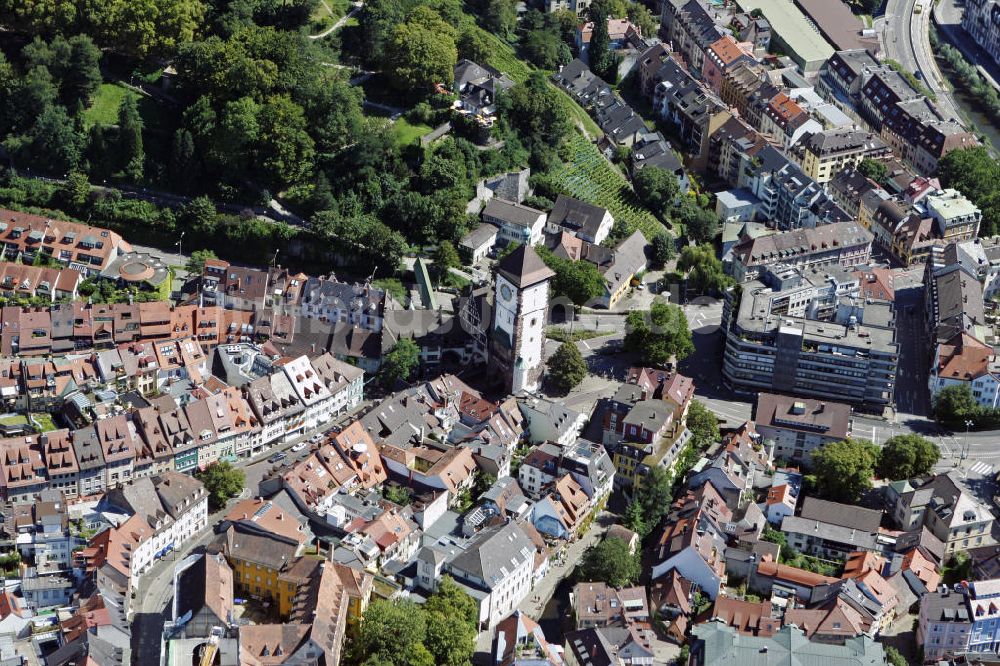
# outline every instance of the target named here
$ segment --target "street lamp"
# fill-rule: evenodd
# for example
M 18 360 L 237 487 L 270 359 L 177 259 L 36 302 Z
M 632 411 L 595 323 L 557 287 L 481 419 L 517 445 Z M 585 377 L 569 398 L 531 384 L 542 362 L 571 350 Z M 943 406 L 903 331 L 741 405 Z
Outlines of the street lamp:
M 972 420 L 966 420 L 965 423 L 966 428 L 965 439 L 963 444 L 962 455 L 962 461 L 964 462 L 968 455 L 968 435 L 970 427 L 974 424 Z
M 178 249 L 178 254 L 182 256 L 183 256 L 182 248 L 182 244 L 183 236 L 185 235 L 186 231 L 182 231 L 180 234 L 179 239 L 177 243 Z

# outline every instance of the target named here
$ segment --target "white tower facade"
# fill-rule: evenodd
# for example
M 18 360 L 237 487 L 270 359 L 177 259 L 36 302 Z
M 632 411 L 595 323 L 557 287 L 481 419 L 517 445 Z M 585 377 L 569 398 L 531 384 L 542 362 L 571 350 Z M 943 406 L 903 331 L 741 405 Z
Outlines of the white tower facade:
M 508 392 L 515 394 L 538 390 L 543 372 L 544 333 L 548 314 L 548 297 L 549 283 L 554 274 L 530 246 L 521 245 L 498 264 L 494 292 L 493 324 L 491 334 L 490 369 L 498 374 Z

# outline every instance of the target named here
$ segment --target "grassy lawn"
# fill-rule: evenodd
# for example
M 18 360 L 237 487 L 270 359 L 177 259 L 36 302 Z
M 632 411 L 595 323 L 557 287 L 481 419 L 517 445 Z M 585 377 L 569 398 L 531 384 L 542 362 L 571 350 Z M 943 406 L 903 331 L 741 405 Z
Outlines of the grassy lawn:
M 393 129 L 396 145 L 400 147 L 411 145 L 422 136 L 430 132 L 433 128 L 427 125 L 421 124 L 412 124 L 404 118 L 402 116 L 393 123 Z
M 88 127 L 96 124 L 113 125 L 117 123 L 119 106 L 128 92 L 123 86 L 117 84 L 103 83 L 99 87 L 94 97 L 92 105 L 84 112 L 84 122 Z
M 313 33 L 319 33 L 332 26 L 349 11 L 349 4 L 348 0 L 324 0 L 317 4 L 310 18 L 310 26 Z
M 517 57 L 513 46 L 495 34 L 480 30 L 480 31 L 490 43 L 491 49 L 487 64 L 504 73 L 516 82 L 522 82 L 527 79 L 533 68 L 532 66 Z
M 567 113 L 573 120 L 575 124 L 581 124 L 588 134 L 595 140 L 603 136 L 603 132 L 586 111 L 563 91 L 550 82 L 551 86 L 558 91 L 562 103 Z
M 28 421 L 26 416 L 18 414 L 14 414 L 0 418 L 0 425 L 9 426 L 27 425 Z
M 561 342 L 577 342 L 597 337 L 609 335 L 607 331 L 575 330 L 571 333 L 569 329 L 556 327 L 549 327 L 546 331 L 547 338 Z
M 51 415 L 47 413 L 32 413 L 32 418 L 41 428 L 43 432 L 48 432 L 58 429 Z
M 384 290 L 395 299 L 398 303 L 405 303 L 407 296 L 406 290 L 401 281 L 397 278 L 382 278 L 373 281 L 374 286 Z
M 98 124 L 107 125 L 116 125 L 118 121 L 118 110 L 126 95 L 133 94 L 124 86 L 118 83 L 104 83 L 98 88 L 91 105 L 83 114 L 84 124 L 88 127 Z M 157 128 L 163 126 L 165 110 L 157 101 L 150 97 L 143 95 L 138 97 L 138 108 L 145 127 L 150 128 Z

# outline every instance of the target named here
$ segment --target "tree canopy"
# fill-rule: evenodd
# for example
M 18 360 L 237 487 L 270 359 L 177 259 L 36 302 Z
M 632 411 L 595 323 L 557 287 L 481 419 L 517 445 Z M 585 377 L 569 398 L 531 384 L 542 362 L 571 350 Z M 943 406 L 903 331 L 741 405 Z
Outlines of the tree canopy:
M 717 258 L 714 248 L 710 245 L 684 246 L 677 262 L 678 271 L 686 272 L 688 281 L 688 288 L 700 294 L 723 292 L 731 283 L 731 278 L 725 274 L 721 261 Z
M 438 13 L 424 5 L 413 10 L 406 22 L 396 26 L 387 53 L 390 79 L 397 88 L 423 96 L 430 93 L 436 83 L 450 84 L 453 79 L 455 65 L 457 61 L 456 30 L 442 19 Z
M 888 168 L 883 161 L 870 158 L 864 158 L 857 167 L 859 172 L 876 183 L 880 185 L 884 184 L 888 173 Z
M 203 470 L 196 472 L 195 477 L 203 483 L 208 494 L 210 505 L 215 509 L 223 507 L 229 499 L 237 496 L 243 491 L 245 484 L 245 474 L 243 470 L 232 465 L 225 461 L 211 463 Z
M 647 534 L 656 528 L 663 517 L 668 511 L 673 498 L 673 478 L 671 472 L 664 468 L 658 466 L 650 469 L 638 480 L 638 487 L 633 491 L 634 501 L 641 510 L 642 520 L 640 524 L 645 528 Z
M 665 218 L 679 193 L 679 184 L 677 178 L 673 173 L 663 169 L 654 167 L 645 167 L 638 171 L 633 179 L 633 184 L 636 194 L 641 202 L 651 210 L 656 212 Z
M 567 393 L 584 379 L 587 373 L 587 366 L 575 342 L 568 341 L 562 343 L 558 349 L 547 361 L 547 378 L 555 388 L 563 393 Z
M 351 647 L 352 662 L 369 666 L 463 666 L 469 663 L 475 648 L 475 641 L 478 629 L 478 605 L 448 576 L 443 576 L 436 591 L 422 606 L 409 601 L 373 600 L 365 612 L 357 636 Z
M 812 453 L 812 469 L 818 489 L 824 498 L 839 502 L 852 504 L 857 502 L 865 491 L 872 487 L 872 480 L 879 457 L 879 448 L 870 441 L 861 439 L 848 439 L 827 444 Z
M 950 151 L 939 161 L 938 176 L 945 187 L 956 188 L 972 201 L 982 212 L 980 236 L 992 236 L 1000 232 L 1000 165 L 990 154 L 986 146 L 976 146 L 969 148 Z
M 692 442 L 695 447 L 702 450 L 714 443 L 721 440 L 721 435 L 718 419 L 714 413 L 706 407 L 704 403 L 698 400 L 692 400 L 688 408 L 687 425 L 692 434 Z
M 202 249 L 192 252 L 185 266 L 185 270 L 192 275 L 199 275 L 203 272 L 206 260 L 211 259 L 216 259 L 217 255 L 213 250 L 207 249 Z
M 685 226 L 688 238 L 699 243 L 710 243 L 719 234 L 720 222 L 717 214 L 714 211 L 701 207 L 693 197 L 686 196 L 681 198 L 676 208 L 672 214 L 672 218 L 678 221 Z
M 584 552 L 580 568 L 580 576 L 583 580 L 604 582 L 616 588 L 629 586 L 638 580 L 641 569 L 638 555 L 630 552 L 629 545 L 623 540 L 617 537 L 609 537 L 590 547 Z
M 651 259 L 654 266 L 658 268 L 662 268 L 671 260 L 676 256 L 676 250 L 675 239 L 668 232 L 663 232 L 653 237 L 651 244 Z
M 691 332 L 685 314 L 679 306 L 655 301 L 648 312 L 633 310 L 626 316 L 626 333 L 624 341 L 624 349 L 639 354 L 643 362 L 651 365 L 663 367 L 674 361 L 681 361 L 695 351 Z
M 568 298 L 576 305 L 583 305 L 602 295 L 605 291 L 605 282 L 596 265 L 588 261 L 565 259 L 556 256 L 545 247 L 538 247 L 536 251 L 545 264 L 555 272 L 555 276 L 552 280 L 551 286 L 554 293 Z
M 390 388 L 398 381 L 407 381 L 413 374 L 419 365 L 419 347 L 411 338 L 402 338 L 384 355 L 379 371 L 379 378 L 383 386 Z
M 884 443 L 879 453 L 876 472 L 882 479 L 894 480 L 907 479 L 931 473 L 941 454 L 938 446 L 929 440 L 918 435 L 911 434 L 893 436 Z

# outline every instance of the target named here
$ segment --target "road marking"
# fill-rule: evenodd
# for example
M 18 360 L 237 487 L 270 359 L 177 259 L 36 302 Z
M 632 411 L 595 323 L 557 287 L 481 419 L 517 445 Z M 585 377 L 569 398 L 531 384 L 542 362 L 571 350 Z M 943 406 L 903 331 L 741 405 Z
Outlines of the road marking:
M 981 461 L 969 469 L 971 470 L 969 471 L 979 474 L 983 476 L 987 476 L 993 469 L 993 465 Z

